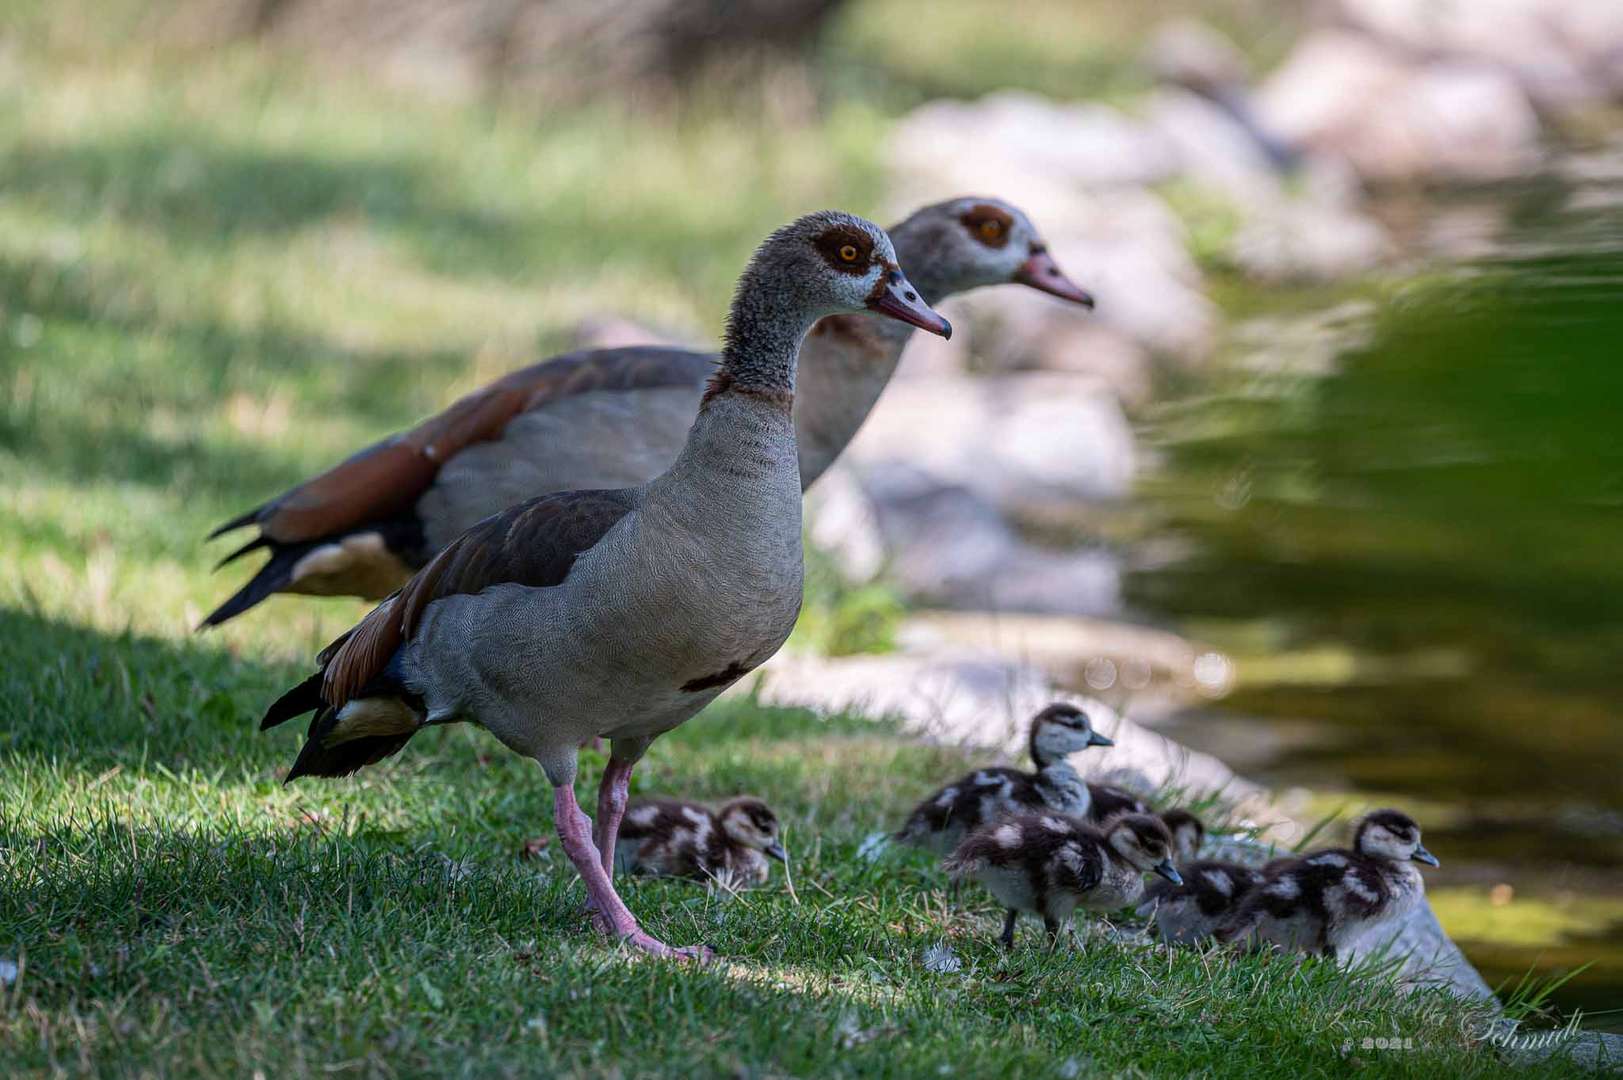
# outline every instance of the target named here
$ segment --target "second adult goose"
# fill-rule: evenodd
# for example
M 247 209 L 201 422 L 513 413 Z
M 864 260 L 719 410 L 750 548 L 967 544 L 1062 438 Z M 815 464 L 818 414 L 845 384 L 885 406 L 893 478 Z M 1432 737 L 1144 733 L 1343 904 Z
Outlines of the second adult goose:
M 346 461 L 220 527 L 214 535 L 253 525 L 259 534 L 221 563 L 265 547 L 271 557 L 243 587 L 204 620 L 204 626 L 221 624 L 278 592 L 382 598 L 471 525 L 525 498 L 552 491 L 635 486 L 669 468 L 683 446 L 716 361 L 713 353 L 649 347 L 587 351 L 554 358 L 512 373 L 413 428 L 364 449 Z M 893 236 L 902 264 L 927 304 L 979 286 L 1016 282 L 1089 307 L 1093 300 L 1059 270 L 1034 226 L 1018 208 L 990 198 L 960 198 L 923 208 L 895 227 Z M 912 329 L 898 322 L 844 314 L 821 321 L 802 348 L 794 415 L 802 486 L 814 482 L 852 440 L 892 375 Z
M 801 488 L 791 412 L 798 347 L 817 318 L 870 309 L 946 336 L 950 326 L 924 303 L 898 267 L 888 236 L 870 222 L 833 211 L 802 218 L 768 237 L 741 276 L 730 312 L 722 356 L 682 451 L 669 470 L 637 488 L 562 492 L 533 498 L 486 519 L 445 548 L 399 592 L 321 653 L 319 672 L 282 696 L 266 713 L 266 728 L 313 710 L 308 736 L 288 776 L 342 776 L 394 754 L 425 725 L 456 721 L 478 722 L 514 751 L 538 761 L 554 789 L 554 816 L 563 849 L 582 878 L 600 928 L 654 955 L 704 956 L 703 948 L 674 950 L 643 930 L 612 887 L 615 846 L 633 767 L 656 737 L 687 720 L 779 649 L 795 622 L 802 596 Z M 610 758 L 599 787 L 597 833 L 573 796 L 580 743 L 595 736 L 611 739 Z

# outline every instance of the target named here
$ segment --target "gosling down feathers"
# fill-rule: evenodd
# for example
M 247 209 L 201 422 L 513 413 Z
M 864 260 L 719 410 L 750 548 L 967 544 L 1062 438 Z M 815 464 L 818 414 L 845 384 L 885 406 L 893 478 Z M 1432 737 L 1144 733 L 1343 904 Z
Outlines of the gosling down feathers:
M 1104 712 L 1104 706 L 1086 702 L 1084 707 L 1062 702 L 1048 705 L 1033 717 L 1027 744 L 1035 772 L 1000 766 L 976 770 L 938 789 L 918 804 L 892 839 L 943 854 L 953 851 L 974 828 L 1022 811 L 1051 810 L 1079 816 L 1088 816 L 1092 800 L 1090 787 L 1068 762 L 1067 756 L 1091 746 L 1112 746 L 1112 740 L 1097 731 L 1089 711 Z
M 1040 916 L 1052 943 L 1077 907 L 1095 911 L 1112 911 L 1135 903 L 1143 893 L 1143 873 L 1153 871 L 1175 882 L 1180 878 L 1171 861 L 1172 839 L 1161 819 L 1149 815 L 1127 814 L 1097 828 L 1073 816 L 1053 813 L 1023 813 L 981 827 L 970 834 L 947 859 L 945 869 L 956 878 L 969 878 L 982 884 L 1007 910 L 1001 941 L 1005 947 L 1012 947 L 1017 919 L 1022 911 Z
M 630 803 L 614 851 L 618 871 L 719 882 L 731 889 L 763 884 L 769 876 L 768 858 L 786 863 L 788 855 L 781 842 L 781 826 L 775 813 L 759 798 L 740 796 L 713 810 L 699 803 L 680 800 L 649 800 Z
M 277 593 L 385 597 L 475 523 L 524 499 L 555 491 L 635 487 L 666 471 L 681 453 L 718 359 L 711 353 L 669 348 L 641 347 L 586 351 L 556 357 L 514 372 L 463 398 L 421 424 L 362 450 L 342 463 L 219 527 L 213 537 L 251 525 L 258 533 L 220 565 L 264 547 L 271 556 L 247 583 L 204 620 L 204 627 L 222 623 Z M 1091 308 L 1093 300 L 1059 270 L 1031 221 L 1019 209 L 994 199 L 960 198 L 922 208 L 897 226 L 893 234 L 900 261 L 927 304 L 979 286 L 1018 283 Z M 861 315 L 833 315 L 818 323 L 802 348 L 794 414 L 800 482 L 807 487 L 824 472 L 860 428 L 892 375 L 912 331 L 908 324 Z
M 1265 878 L 1265 872 L 1260 868 L 1223 860 L 1203 860 L 1177 864 L 1182 883 L 1154 881 L 1148 887 L 1138 913 L 1154 920 L 1158 936 L 1171 944 L 1192 944 L 1210 937 Z
M 719 364 L 676 463 L 652 481 L 633 488 L 563 492 L 536 497 L 484 520 L 443 549 L 411 581 L 320 654 L 320 671 L 272 704 L 265 728 L 313 710 L 306 741 L 288 777 L 344 775 L 394 754 L 423 726 L 454 721 L 477 722 L 514 751 L 538 761 L 554 789 L 554 815 L 562 847 L 584 882 L 599 928 L 651 954 L 703 957 L 703 948 L 673 949 L 644 931 L 613 888 L 615 849 L 633 768 L 655 737 L 686 721 L 779 649 L 796 620 L 802 597 L 801 486 L 792 413 L 797 350 L 816 319 L 872 310 L 946 336 L 951 329 L 902 274 L 887 234 L 863 219 L 825 210 L 775 231 L 758 249 L 736 287 Z M 573 796 L 580 743 L 595 736 L 610 739 L 610 758 L 599 786 L 596 830 Z
M 1264 878 L 1236 906 L 1234 912 L 1217 927 L 1216 936 L 1221 942 L 1272 943 L 1288 951 L 1318 953 L 1330 957 L 1373 925 L 1402 918 L 1424 894 L 1424 884 L 1415 862 L 1436 866 L 1439 862 L 1421 843 L 1421 828 L 1408 816 L 1395 810 L 1378 810 L 1359 821 L 1352 849 L 1329 849 L 1269 864 Z

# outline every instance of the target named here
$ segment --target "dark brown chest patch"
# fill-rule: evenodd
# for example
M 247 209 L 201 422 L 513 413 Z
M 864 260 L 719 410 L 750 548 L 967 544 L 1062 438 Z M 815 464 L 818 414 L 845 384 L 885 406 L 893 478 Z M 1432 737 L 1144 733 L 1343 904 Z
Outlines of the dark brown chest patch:
M 781 411 L 788 412 L 792 410 L 794 395 L 792 391 L 780 389 L 749 386 L 739 383 L 733 373 L 723 368 L 716 371 L 709 379 L 701 399 L 701 408 L 716 397 L 728 394 L 740 394 L 760 400 Z
M 751 668 L 742 662 L 735 661 L 721 671 L 699 677 L 682 684 L 681 689 L 686 692 L 698 692 L 732 683 L 749 672 Z

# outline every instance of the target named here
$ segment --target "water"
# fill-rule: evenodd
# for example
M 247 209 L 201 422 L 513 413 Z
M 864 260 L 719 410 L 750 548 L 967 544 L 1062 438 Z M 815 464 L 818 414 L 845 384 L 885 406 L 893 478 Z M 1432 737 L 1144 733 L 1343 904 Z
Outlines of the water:
M 1181 720 L 1173 736 L 1226 757 L 1271 786 L 1332 793 L 1313 804 L 1331 810 L 1349 795 L 1411 809 L 1445 866 L 1429 876 L 1440 917 L 1493 984 L 1531 970 L 1547 974 L 1594 962 L 1556 996 L 1562 1009 L 1584 1008 L 1592 1027 L 1622 1030 L 1623 987 L 1623 286 L 1623 167 L 1604 156 L 1571 159 L 1562 174 L 1489 199 L 1496 216 L 1467 260 L 1431 261 L 1404 286 L 1363 306 L 1335 308 L 1306 338 L 1321 349 L 1278 344 L 1287 324 L 1274 323 L 1236 346 L 1232 363 L 1184 388 L 1148 422 L 1146 436 L 1164 458 L 1142 492 L 1156 519 L 1148 549 L 1164 553 L 1130 577 L 1133 606 L 1229 652 L 1239 676 L 1232 693 Z

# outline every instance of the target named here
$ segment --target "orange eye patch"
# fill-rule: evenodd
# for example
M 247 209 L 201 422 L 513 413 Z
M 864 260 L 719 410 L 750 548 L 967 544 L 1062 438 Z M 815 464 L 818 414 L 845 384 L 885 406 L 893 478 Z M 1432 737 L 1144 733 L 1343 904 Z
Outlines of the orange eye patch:
M 1012 216 L 1002 208 L 988 204 L 979 204 L 970 208 L 960 217 L 960 221 L 977 240 L 989 247 L 1001 248 L 1007 244 L 1013 223 Z
M 874 241 L 864 230 L 844 225 L 837 225 L 824 232 L 813 243 L 832 268 L 842 273 L 862 275 L 873 257 Z

